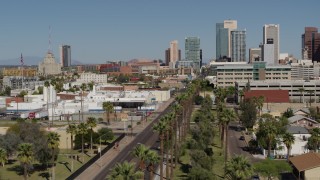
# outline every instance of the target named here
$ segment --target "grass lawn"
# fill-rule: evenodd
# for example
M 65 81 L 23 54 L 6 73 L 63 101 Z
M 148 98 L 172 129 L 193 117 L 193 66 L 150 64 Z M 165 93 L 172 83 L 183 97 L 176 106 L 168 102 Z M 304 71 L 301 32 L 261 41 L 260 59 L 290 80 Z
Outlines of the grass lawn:
M 56 179 L 65 179 L 70 175 L 72 174 L 71 169 L 72 159 L 68 157 L 68 154 L 78 154 L 80 157 L 80 161 L 82 158 L 83 156 L 84 162 L 82 163 L 74 158 L 73 162 L 73 171 L 74 171 L 80 167 L 90 159 L 93 155 L 87 156 L 89 155 L 81 155 L 78 151 L 74 151 L 70 152 L 70 150 L 60 150 L 60 153 L 56 162 L 55 171 L 55 175 Z M 20 165 L 19 161 L 15 161 L 10 164 L 6 164 L 5 167 L 0 167 L 0 178 L 1 180 L 12 179 L 23 179 L 23 170 Z M 30 175 L 28 179 L 49 179 L 49 173 L 51 173 L 51 168 L 45 169 L 40 167 L 40 165 L 35 163 L 36 164 L 33 164 L 35 170 L 34 171 L 30 173 Z

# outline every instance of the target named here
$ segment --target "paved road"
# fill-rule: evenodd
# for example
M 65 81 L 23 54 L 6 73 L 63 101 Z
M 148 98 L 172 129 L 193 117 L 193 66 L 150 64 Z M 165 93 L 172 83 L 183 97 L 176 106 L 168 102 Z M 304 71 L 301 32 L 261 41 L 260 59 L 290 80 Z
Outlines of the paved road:
M 131 154 L 130 153 L 133 149 L 138 143 L 144 144 L 151 147 L 151 146 L 155 144 L 158 138 L 157 134 L 153 132 L 153 128 L 152 128 L 155 123 L 157 123 L 163 114 L 166 114 L 169 109 L 168 108 L 159 114 L 159 116 L 152 122 L 140 133 L 126 146 L 118 153 L 118 155 L 105 166 L 103 166 L 98 174 L 92 179 L 97 180 L 105 179 L 105 178 L 117 162 L 131 161 L 133 158 Z
M 228 132 L 229 138 L 228 144 L 229 150 L 228 150 L 231 157 L 237 155 L 243 155 L 247 157 L 252 161 L 255 161 L 255 158 L 248 152 L 243 150 L 243 148 L 247 146 L 247 142 L 251 139 L 241 140 L 239 140 L 240 136 L 242 135 L 241 132 L 236 130 L 236 128 L 238 124 L 238 122 L 232 122 L 230 124 Z

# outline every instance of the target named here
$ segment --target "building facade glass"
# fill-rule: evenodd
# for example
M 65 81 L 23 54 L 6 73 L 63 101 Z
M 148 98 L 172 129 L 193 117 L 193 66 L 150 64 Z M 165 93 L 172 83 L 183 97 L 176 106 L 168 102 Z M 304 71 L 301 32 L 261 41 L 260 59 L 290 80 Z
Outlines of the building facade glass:
M 232 51 L 231 58 L 232 62 L 245 62 L 246 60 L 246 31 L 244 30 L 234 30 L 236 31 L 231 31 L 231 39 Z
M 200 70 L 200 38 L 198 37 L 187 37 L 185 40 L 185 57 L 186 61 L 192 61 L 195 69 L 198 70 Z

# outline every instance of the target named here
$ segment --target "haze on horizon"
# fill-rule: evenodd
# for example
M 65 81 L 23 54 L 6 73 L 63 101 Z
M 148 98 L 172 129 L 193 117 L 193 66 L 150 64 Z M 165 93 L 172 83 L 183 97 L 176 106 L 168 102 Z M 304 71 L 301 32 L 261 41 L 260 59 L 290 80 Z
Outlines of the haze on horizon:
M 19 58 L 21 53 L 25 56 L 44 57 L 49 48 L 49 26 L 51 26 L 51 48 L 57 60 L 59 59 L 58 47 L 62 44 L 71 45 L 72 53 L 72 58 L 83 63 L 102 63 L 108 60 L 122 60 L 126 61 L 135 58 L 164 59 L 164 52 L 169 46 L 169 42 L 177 39 L 184 59 L 184 37 L 193 36 L 200 37 L 203 51 L 204 59 L 210 59 L 215 57 L 215 24 L 226 19 L 233 19 L 238 21 L 238 29 L 247 29 L 247 58 L 249 48 L 257 47 L 262 41 L 262 28 L 264 24 L 280 24 L 280 52 L 286 52 L 300 59 L 301 55 L 301 35 L 304 31 L 304 27 L 308 26 L 319 27 L 320 16 L 310 14 L 315 13 L 320 2 L 316 0 L 311 0 L 307 3 L 303 1 L 291 1 L 287 0 L 279 1 L 256 1 L 252 0 L 244 1 L 233 0 L 226 2 L 218 2 L 207 0 L 195 1 L 189 0 L 181 1 L 152 1 L 144 0 L 132 1 L 128 0 L 118 1 L 81 0 L 65 1 L 38 1 L 34 0 L 24 1 L 13 0 L 2 2 L 0 9 L 1 30 L 0 41 L 0 60 Z

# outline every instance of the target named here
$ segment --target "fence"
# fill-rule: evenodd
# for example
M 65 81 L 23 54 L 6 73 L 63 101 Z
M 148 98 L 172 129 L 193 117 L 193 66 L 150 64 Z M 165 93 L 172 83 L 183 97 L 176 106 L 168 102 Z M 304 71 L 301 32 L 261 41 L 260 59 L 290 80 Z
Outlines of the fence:
M 67 178 L 65 179 L 68 180 L 72 180 L 79 176 L 82 173 L 90 166 L 97 161 L 100 157 L 100 153 L 99 153 L 92 158 L 86 163 L 77 170 Z M 125 137 L 125 135 L 123 132 L 118 138 L 111 143 L 105 148 L 101 151 L 101 156 L 102 156 L 112 148 L 115 144 L 117 142 L 121 140 Z

